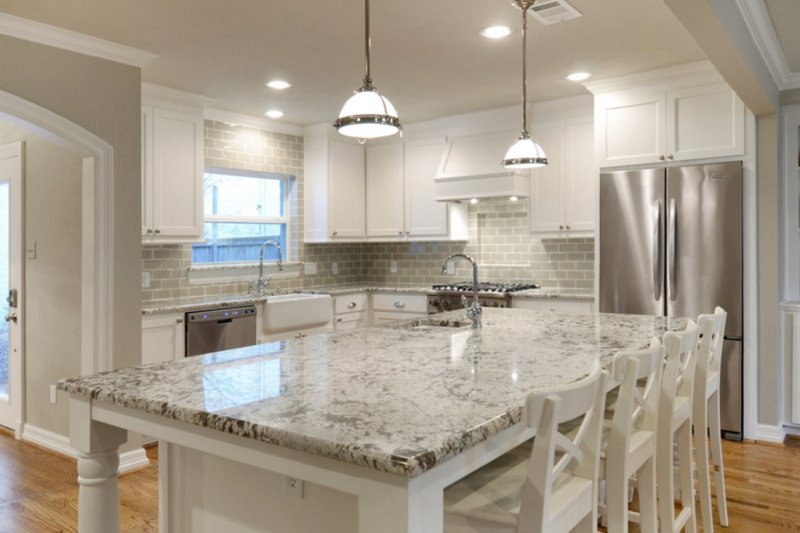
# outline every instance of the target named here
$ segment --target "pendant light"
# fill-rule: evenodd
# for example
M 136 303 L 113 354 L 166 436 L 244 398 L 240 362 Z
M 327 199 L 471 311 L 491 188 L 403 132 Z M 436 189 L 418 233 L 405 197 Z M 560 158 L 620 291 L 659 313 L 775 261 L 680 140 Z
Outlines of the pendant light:
M 547 157 L 541 146 L 530 138 L 527 123 L 527 13 L 529 8 L 533 6 L 536 0 L 514 0 L 516 4 L 522 11 L 523 18 L 522 45 L 522 91 L 523 95 L 522 116 L 522 131 L 520 136 L 507 152 L 503 161 L 503 167 L 511 169 L 525 169 L 542 167 L 547 165 Z
M 344 104 L 334 125 L 338 132 L 346 136 L 366 139 L 390 136 L 401 130 L 401 126 L 397 111 L 388 99 L 381 95 L 373 85 L 370 73 L 370 49 L 371 45 L 370 28 L 369 0 L 365 0 L 365 74 L 362 87 L 355 92 Z

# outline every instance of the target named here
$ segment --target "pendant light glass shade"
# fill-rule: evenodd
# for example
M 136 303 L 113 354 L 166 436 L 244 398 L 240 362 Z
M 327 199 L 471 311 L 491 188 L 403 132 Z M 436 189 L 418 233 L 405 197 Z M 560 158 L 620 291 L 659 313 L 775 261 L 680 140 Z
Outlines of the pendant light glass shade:
M 530 138 L 527 125 L 527 10 L 533 6 L 536 0 L 515 0 L 516 5 L 522 10 L 523 19 L 522 32 L 522 128 L 522 134 L 508 150 L 502 163 L 505 168 L 514 169 L 527 169 L 545 167 L 548 163 L 546 155 L 542 147 Z
M 365 0 L 365 75 L 362 87 L 345 102 L 334 125 L 338 132 L 346 136 L 362 139 L 378 138 L 393 135 L 402 129 L 397 111 L 388 99 L 381 95 L 372 83 L 370 72 L 370 50 L 371 44 L 370 31 L 369 0 Z
M 545 153 L 541 146 L 527 136 L 522 136 L 508 150 L 503 161 L 504 168 L 521 169 L 539 168 L 547 165 L 547 158 Z

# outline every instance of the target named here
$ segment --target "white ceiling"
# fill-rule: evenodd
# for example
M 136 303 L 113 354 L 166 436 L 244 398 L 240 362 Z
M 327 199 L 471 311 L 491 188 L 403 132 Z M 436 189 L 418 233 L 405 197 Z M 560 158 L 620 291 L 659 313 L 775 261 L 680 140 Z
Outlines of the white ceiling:
M 152 52 L 159 57 L 142 70 L 142 80 L 214 98 L 214 107 L 259 116 L 269 107 L 285 110 L 285 122 L 301 125 L 333 121 L 346 97 L 360 85 L 363 74 L 363 2 L 359 0 L 319 0 L 313 3 L 293 0 L 0 0 L 0 11 Z M 396 105 L 405 123 L 513 104 L 520 101 L 520 12 L 507 0 L 371 0 L 374 84 Z M 563 79 L 572 70 L 589 70 L 597 80 L 704 59 L 704 54 L 661 0 L 570 0 L 584 17 L 549 26 L 529 21 L 529 95 L 536 102 L 587 93 L 581 85 Z M 503 41 L 490 41 L 477 35 L 482 26 L 506 24 L 518 31 Z M 270 78 L 285 78 L 295 85 L 281 93 L 263 87 Z M 770 0 L 771 4 L 799 4 L 794 0 Z

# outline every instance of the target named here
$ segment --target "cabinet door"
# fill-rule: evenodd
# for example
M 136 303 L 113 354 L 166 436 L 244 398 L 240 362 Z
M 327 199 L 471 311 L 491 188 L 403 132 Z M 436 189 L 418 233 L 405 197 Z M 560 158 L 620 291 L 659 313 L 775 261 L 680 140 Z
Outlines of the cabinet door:
M 659 162 L 666 152 L 665 130 L 666 110 L 666 95 L 662 92 L 655 93 L 632 92 L 601 95 L 596 100 L 597 148 L 600 167 L 606 167 Z
M 158 238 L 172 237 L 196 240 L 202 236 L 203 224 L 203 122 L 202 117 L 163 109 L 155 108 L 153 112 L 153 167 L 154 171 L 153 202 L 153 218 L 154 230 Z
M 434 180 L 446 145 L 444 136 L 434 139 L 406 143 L 404 161 L 406 226 L 405 230 L 410 237 L 419 236 L 440 236 L 444 238 L 448 238 L 448 213 L 446 203 L 434 201 Z
M 385 237 L 400 238 L 404 233 L 404 202 L 402 201 L 404 192 L 403 157 L 404 152 L 402 142 L 389 144 L 368 146 L 366 150 L 366 215 L 367 237 Z
M 142 186 L 141 191 L 142 217 L 142 235 L 153 235 L 154 231 L 153 214 L 153 202 L 154 198 L 153 187 L 154 178 L 153 171 L 153 108 L 149 106 L 142 106 L 141 131 L 141 182 Z
M 724 83 L 690 88 L 667 93 L 667 159 L 683 160 L 740 155 L 744 153 L 744 121 L 745 113 L 743 103 L 730 87 Z
M 185 343 L 184 314 L 176 315 L 145 317 L 142 320 L 142 364 L 179 360 L 185 356 L 184 343 Z
M 563 121 L 537 123 L 533 125 L 533 137 L 542 147 L 548 159 L 548 166 L 531 170 L 529 206 L 529 214 L 530 232 L 535 233 L 549 233 L 563 231 L 565 222 L 564 209 L 564 185 L 562 177 L 562 167 L 565 163 L 563 146 L 564 128 Z
M 330 141 L 329 182 L 329 188 L 330 238 L 364 238 L 365 234 L 365 158 L 363 146 L 359 145 Z
M 595 230 L 596 189 L 599 178 L 599 173 L 595 163 L 594 152 L 594 132 L 593 119 L 568 120 L 565 125 L 563 156 L 565 199 L 564 197 L 565 225 L 569 231 L 591 232 Z

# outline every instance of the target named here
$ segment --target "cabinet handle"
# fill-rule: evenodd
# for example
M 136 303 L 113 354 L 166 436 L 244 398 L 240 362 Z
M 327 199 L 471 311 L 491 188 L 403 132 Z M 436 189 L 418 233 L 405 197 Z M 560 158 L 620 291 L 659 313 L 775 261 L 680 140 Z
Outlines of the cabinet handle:
M 406 235 L 410 235 L 410 231 L 406 231 L 405 233 Z
M 154 233 L 152 229 L 147 229 L 147 233 L 146 231 L 147 234 L 152 234 Z
M 155 229 L 154 233 L 156 234 L 160 234 L 161 233 L 160 229 Z
M 665 156 L 664 155 L 660 155 L 659 158 L 660 161 L 664 161 L 665 160 Z
M 338 317 L 336 320 L 337 323 L 341 323 L 343 321 L 342 317 Z
M 355 302 L 350 302 L 347 306 L 348 309 L 352 309 L 356 307 L 357 305 L 357 303 Z
M 564 226 L 563 225 L 559 225 L 559 229 L 562 230 L 564 230 Z
M 669 154 L 667 157 L 668 159 L 673 160 L 674 158 L 673 154 Z
M 405 307 L 405 303 L 399 301 L 395 301 L 393 305 L 394 305 L 395 308 L 403 308 Z
M 569 229 L 570 231 L 571 227 L 570 225 L 566 225 L 565 227 L 568 231 Z
M 403 235 L 404 233 L 403 231 L 399 231 L 398 234 L 399 235 Z

